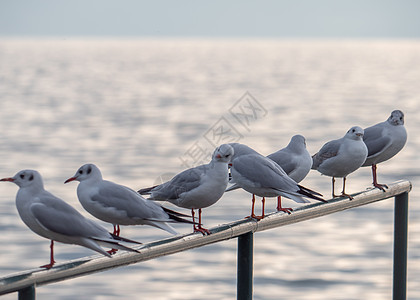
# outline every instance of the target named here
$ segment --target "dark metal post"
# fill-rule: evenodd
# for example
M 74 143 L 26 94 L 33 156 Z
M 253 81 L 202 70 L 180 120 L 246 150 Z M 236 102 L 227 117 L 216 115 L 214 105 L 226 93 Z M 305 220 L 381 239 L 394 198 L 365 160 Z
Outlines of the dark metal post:
M 30 286 L 18 291 L 18 300 L 35 300 L 35 295 L 36 295 L 35 291 L 35 287 L 36 286 L 32 285 Z
M 253 232 L 249 232 L 242 235 L 238 236 L 238 251 L 237 262 L 237 300 L 252 300 L 253 278 Z
M 408 226 L 408 193 L 406 192 L 395 197 L 394 220 L 394 249 L 393 284 L 393 300 L 402 300 L 406 299 L 407 262 Z

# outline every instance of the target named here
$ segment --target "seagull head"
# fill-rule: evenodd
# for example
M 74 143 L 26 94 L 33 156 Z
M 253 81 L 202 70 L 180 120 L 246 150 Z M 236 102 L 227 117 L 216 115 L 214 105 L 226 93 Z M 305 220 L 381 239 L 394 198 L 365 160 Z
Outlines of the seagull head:
M 306 147 L 306 142 L 305 137 L 299 134 L 297 134 L 292 137 L 287 147 L 298 150 L 299 149 L 305 149 Z
M 41 175 L 37 171 L 33 170 L 22 170 L 12 177 L 0 179 L 0 181 L 7 181 L 12 182 L 19 186 L 21 188 L 29 187 L 30 186 L 34 186 L 43 188 L 43 183 Z
M 361 140 L 363 139 L 364 131 L 361 127 L 357 126 L 353 126 L 355 127 L 350 128 L 346 134 L 346 138 L 347 137 L 351 139 L 357 140 Z
M 389 118 L 388 117 L 388 122 L 392 125 L 396 126 L 399 125 L 404 125 L 404 114 L 402 111 L 398 110 L 394 110 L 391 114 Z
M 67 179 L 64 183 L 67 183 L 73 181 L 77 181 L 81 182 L 85 180 L 92 179 L 102 179 L 102 177 L 101 173 L 99 169 L 96 165 L 90 163 L 82 166 L 78 169 L 74 176 Z
M 216 148 L 213 154 L 213 160 L 221 162 L 224 162 L 229 163 L 231 160 L 234 153 L 234 151 L 233 147 L 227 144 L 222 144 L 222 145 Z

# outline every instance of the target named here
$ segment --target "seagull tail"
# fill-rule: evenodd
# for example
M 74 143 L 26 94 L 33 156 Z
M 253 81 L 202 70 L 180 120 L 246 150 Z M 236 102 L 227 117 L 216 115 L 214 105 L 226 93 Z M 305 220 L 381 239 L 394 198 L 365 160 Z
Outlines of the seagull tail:
M 300 185 L 297 186 L 301 189 L 298 191 L 296 191 L 300 194 L 306 197 L 323 202 L 327 203 L 329 201 L 327 201 L 322 198 L 321 198 L 317 196 L 322 196 L 320 193 L 313 191 L 307 188 Z
M 178 233 L 174 228 L 165 222 L 159 221 L 148 220 L 146 224 L 157 227 L 158 228 L 162 229 L 174 235 L 177 235 Z
M 191 216 L 186 214 L 180 213 L 176 211 L 172 210 L 162 206 L 162 208 L 167 214 L 176 216 L 181 217 L 191 217 Z
M 191 217 L 191 216 L 184 214 L 162 207 L 167 214 L 169 215 L 170 219 L 174 222 L 186 223 L 195 225 L 199 225 L 199 224 L 193 221 L 187 220 L 181 217 Z
M 115 249 L 118 249 L 130 252 L 133 252 L 140 253 L 139 251 L 123 245 L 119 243 L 119 242 L 115 240 L 116 241 L 105 239 L 95 239 L 93 240 L 97 241 L 100 245 L 108 247 Z M 105 255 L 108 256 L 107 254 L 108 254 L 110 254 L 105 251 L 106 254 Z M 126 239 L 122 239 L 123 242 Z M 100 252 L 103 254 L 105 253 Z
M 119 241 L 130 243 L 141 244 L 143 243 L 139 242 L 129 239 L 119 236 L 114 235 L 116 234 L 109 233 L 112 237 L 114 240 Z
M 323 196 L 322 194 L 315 191 L 306 187 L 299 185 L 298 185 L 300 189 L 304 190 L 309 193 L 322 197 Z
M 149 192 L 152 192 L 150 191 L 159 185 L 156 185 L 151 187 L 141 189 L 137 191 L 139 194 L 143 195 L 147 195 L 152 194 Z

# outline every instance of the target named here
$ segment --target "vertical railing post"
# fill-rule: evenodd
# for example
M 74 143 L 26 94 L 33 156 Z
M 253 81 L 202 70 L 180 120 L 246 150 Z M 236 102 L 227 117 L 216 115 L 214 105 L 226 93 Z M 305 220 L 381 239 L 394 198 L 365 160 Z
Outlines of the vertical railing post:
M 35 300 L 35 287 L 36 286 L 32 285 L 18 291 L 18 300 Z
M 407 250 L 408 238 L 407 240 L 408 232 L 408 193 L 406 192 L 395 197 L 394 220 L 394 255 L 393 278 L 393 300 L 402 300 L 406 299 L 406 292 L 407 288 L 406 284 L 407 276 Z
M 253 280 L 253 232 L 249 232 L 242 235 L 238 236 L 237 263 L 237 300 L 252 300 Z

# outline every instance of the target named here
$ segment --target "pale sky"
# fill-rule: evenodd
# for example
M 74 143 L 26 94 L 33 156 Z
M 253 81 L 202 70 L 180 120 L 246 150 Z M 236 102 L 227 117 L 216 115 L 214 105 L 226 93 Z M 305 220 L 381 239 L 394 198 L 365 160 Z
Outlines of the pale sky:
M 391 1 L 387 0 L 310 0 L 236 1 L 163 0 L 151 1 L 133 0 L 0 0 L 0 36 L 111 36 L 128 37 L 132 36 L 185 37 L 316 37 L 328 38 L 341 37 L 385 38 L 420 38 L 420 1 L 414 0 Z

